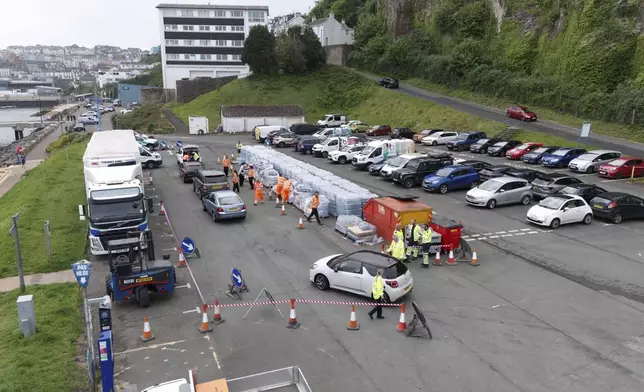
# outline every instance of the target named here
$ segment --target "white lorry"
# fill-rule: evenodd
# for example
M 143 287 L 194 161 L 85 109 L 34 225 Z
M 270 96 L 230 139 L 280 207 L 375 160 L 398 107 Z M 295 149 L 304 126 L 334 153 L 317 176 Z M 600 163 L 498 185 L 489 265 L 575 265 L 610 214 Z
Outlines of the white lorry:
M 371 165 L 383 162 L 387 159 L 404 154 L 413 153 L 415 146 L 413 141 L 408 139 L 392 139 L 394 140 L 375 141 L 371 142 L 358 154 L 353 157 L 352 161 L 352 165 L 359 169 L 366 169 Z
M 106 255 L 108 240 L 128 238 L 131 232 L 148 230 L 148 212 L 152 211 L 152 200 L 145 197 L 140 151 L 132 130 L 112 130 L 93 133 L 83 157 L 87 205 L 79 207 L 80 219 L 89 221 L 89 229 L 90 251 L 92 255 Z M 119 249 L 114 252 L 128 251 L 126 249 Z
M 199 135 L 208 134 L 209 132 L 209 121 L 207 117 L 203 116 L 189 116 L 189 134 Z

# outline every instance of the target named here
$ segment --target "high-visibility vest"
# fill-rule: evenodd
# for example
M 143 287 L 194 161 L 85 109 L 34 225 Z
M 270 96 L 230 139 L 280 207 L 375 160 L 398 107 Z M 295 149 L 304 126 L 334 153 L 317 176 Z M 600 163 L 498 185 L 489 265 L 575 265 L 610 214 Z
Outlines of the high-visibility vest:
M 399 240 L 399 241 L 392 242 L 388 250 L 395 259 L 400 260 L 404 259 L 405 255 L 405 247 L 403 242 Z
M 416 225 L 415 226 L 412 235 L 413 240 L 417 242 L 418 241 L 421 239 L 422 234 L 422 230 L 420 226 Z
M 262 185 L 261 181 L 257 181 L 254 186 L 255 187 L 255 191 L 258 192 L 263 191 L 263 183 Z
M 230 160 L 226 158 L 222 161 L 223 165 L 224 168 L 228 168 L 230 165 Z
M 243 144 L 239 143 L 237 144 L 236 145 L 236 149 L 240 150 L 242 149 L 242 145 Z
M 320 198 L 315 195 L 311 197 L 310 203 L 310 207 L 313 209 L 317 209 L 320 203 L 319 199 Z
M 236 183 L 234 184 L 238 183 L 239 179 L 238 180 L 238 175 L 237 173 L 233 173 L 233 180 L 232 178 L 233 183 Z
M 199 160 L 200 157 L 198 153 L 197 155 L 196 151 L 194 154 L 193 152 L 193 158 L 195 161 Z
M 422 243 L 424 244 L 431 243 L 433 235 L 431 228 L 427 228 L 422 234 Z
M 398 237 L 401 241 L 402 240 L 404 239 L 404 235 L 402 231 L 403 230 L 395 230 L 393 234 L 394 237 Z
M 282 187 L 285 181 L 285 178 L 281 176 L 278 176 L 277 182 L 277 186 Z
M 384 292 L 384 285 L 381 277 L 380 276 L 376 276 L 373 283 L 372 288 L 372 295 L 375 300 L 379 299 L 383 296 Z
M 248 177 L 251 178 L 253 178 L 255 173 L 254 169 L 250 168 L 252 169 L 249 169 L 248 173 Z
M 290 180 L 285 180 L 283 184 L 283 190 L 290 190 L 292 184 Z

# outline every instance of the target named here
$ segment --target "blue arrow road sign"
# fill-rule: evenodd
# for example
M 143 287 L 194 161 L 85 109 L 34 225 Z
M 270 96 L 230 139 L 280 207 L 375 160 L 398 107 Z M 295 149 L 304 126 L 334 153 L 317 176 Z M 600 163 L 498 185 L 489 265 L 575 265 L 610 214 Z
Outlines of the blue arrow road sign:
M 237 268 L 233 268 L 231 273 L 232 277 L 233 284 L 237 287 L 240 288 L 243 286 L 243 279 L 241 273 Z
M 91 265 L 90 261 L 83 260 L 72 264 L 72 270 L 81 288 L 87 288 L 91 274 Z
M 185 237 L 182 242 L 181 244 L 182 250 L 184 254 L 190 254 L 194 253 L 196 248 L 194 240 L 189 237 Z

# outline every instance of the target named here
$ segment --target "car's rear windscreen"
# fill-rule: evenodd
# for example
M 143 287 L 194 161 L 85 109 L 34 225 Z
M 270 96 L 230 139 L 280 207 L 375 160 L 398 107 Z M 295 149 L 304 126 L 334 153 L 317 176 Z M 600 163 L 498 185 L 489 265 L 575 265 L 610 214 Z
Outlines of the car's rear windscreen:
M 399 261 L 394 265 L 385 269 L 384 268 L 383 275 L 382 274 L 383 279 L 395 279 L 405 274 L 408 270 L 407 266 L 403 263 Z

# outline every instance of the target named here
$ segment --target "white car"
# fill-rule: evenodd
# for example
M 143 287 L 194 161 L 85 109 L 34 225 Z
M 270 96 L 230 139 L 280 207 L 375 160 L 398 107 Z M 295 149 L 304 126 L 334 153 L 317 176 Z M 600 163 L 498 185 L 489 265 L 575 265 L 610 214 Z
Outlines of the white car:
M 563 224 L 577 223 L 582 222 L 587 225 L 591 223 L 593 218 L 593 214 L 591 208 L 581 196 L 558 194 L 544 199 L 538 204 L 529 209 L 526 216 L 527 221 L 531 223 L 556 229 Z
M 451 131 L 443 131 L 441 132 L 437 132 L 428 136 L 424 137 L 420 142 L 424 145 L 430 145 L 435 146 L 440 145 L 444 145 L 448 142 L 454 140 L 458 137 L 458 133 Z
M 568 166 L 569 170 L 575 172 L 581 172 L 590 174 L 596 172 L 600 166 L 611 161 L 621 157 L 622 153 L 618 151 L 606 150 L 593 150 L 595 151 L 590 151 L 572 160 Z
M 335 163 L 345 164 L 346 163 L 352 161 L 352 159 L 366 147 L 365 145 L 347 145 L 337 151 L 333 151 L 328 154 L 327 158 L 331 161 Z
M 127 114 L 133 112 L 133 110 L 131 109 L 122 109 L 120 112 L 120 114 Z
M 385 287 L 384 302 L 394 302 L 411 292 L 413 288 L 413 279 L 409 270 L 405 264 L 386 254 L 367 250 L 360 250 L 345 254 L 335 254 L 316 261 L 310 268 L 310 281 L 315 284 L 318 289 L 325 290 L 331 288 L 349 292 L 367 297 L 371 297 L 373 282 L 377 269 L 382 268 L 383 272 L 382 277 Z
M 97 117 L 97 115 L 95 111 L 87 111 L 89 112 L 82 113 L 81 116 L 82 117 Z

